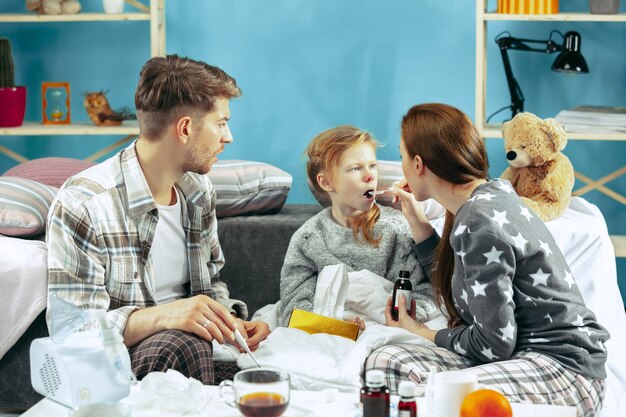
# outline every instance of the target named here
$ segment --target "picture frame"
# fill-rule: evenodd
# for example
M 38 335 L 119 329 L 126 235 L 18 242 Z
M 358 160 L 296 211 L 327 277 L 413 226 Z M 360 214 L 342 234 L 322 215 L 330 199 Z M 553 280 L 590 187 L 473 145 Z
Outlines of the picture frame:
M 71 124 L 70 94 L 70 86 L 69 82 L 42 82 L 42 110 L 43 124 L 48 125 Z

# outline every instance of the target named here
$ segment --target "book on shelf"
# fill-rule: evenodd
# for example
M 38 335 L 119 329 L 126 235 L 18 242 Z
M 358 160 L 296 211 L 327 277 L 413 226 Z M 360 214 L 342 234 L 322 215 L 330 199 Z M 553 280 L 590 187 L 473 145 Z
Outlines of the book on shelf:
M 567 132 L 590 132 L 613 133 L 626 133 L 626 107 L 596 106 L 585 105 L 576 107 L 570 110 L 563 110 L 559 112 L 555 118 L 561 123 Z

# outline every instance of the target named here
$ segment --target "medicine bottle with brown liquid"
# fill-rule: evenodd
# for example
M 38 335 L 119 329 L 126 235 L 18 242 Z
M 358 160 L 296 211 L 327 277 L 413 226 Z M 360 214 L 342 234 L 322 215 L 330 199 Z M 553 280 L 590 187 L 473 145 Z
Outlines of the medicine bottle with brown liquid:
M 410 312 L 412 296 L 412 285 L 409 279 L 410 275 L 410 272 L 402 269 L 399 273 L 399 277 L 396 281 L 394 287 L 392 295 L 392 300 L 393 302 L 391 312 L 392 317 L 394 320 L 398 320 L 399 299 L 398 298 L 400 294 L 404 295 L 405 297 L 407 312 L 408 315 Z
M 411 381 L 401 381 L 398 386 L 398 393 L 400 397 L 398 404 L 398 417 L 417 417 L 417 404 L 415 399 L 417 387 L 415 383 Z
M 363 408 L 363 417 L 389 417 L 390 413 L 390 391 L 384 384 L 384 372 L 381 370 L 370 370 L 366 372 L 366 380 L 365 385 L 361 390 L 361 401 Z

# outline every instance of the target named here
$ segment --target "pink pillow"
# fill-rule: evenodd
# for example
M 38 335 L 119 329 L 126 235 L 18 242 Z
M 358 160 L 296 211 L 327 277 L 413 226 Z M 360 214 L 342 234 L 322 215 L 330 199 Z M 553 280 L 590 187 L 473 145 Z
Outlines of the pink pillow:
M 59 188 L 70 177 L 94 165 L 94 162 L 87 161 L 69 158 L 55 157 L 48 157 L 31 160 L 20 164 L 10 169 L 3 174 L 5 176 L 19 177 L 29 179 L 40 183 Z

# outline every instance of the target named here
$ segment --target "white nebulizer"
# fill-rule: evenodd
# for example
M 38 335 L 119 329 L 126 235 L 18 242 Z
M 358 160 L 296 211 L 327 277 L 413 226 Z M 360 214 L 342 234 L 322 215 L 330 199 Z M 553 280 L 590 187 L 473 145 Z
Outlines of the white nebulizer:
M 119 332 L 108 323 L 105 310 L 83 310 L 55 296 L 51 296 L 48 301 L 50 312 L 50 337 L 36 339 L 31 343 L 30 352 L 31 383 L 35 391 L 66 406 L 73 407 L 88 404 L 117 402 L 129 395 L 132 375 L 129 353 Z M 81 326 L 94 321 L 99 324 L 99 329 L 80 332 L 76 332 Z

